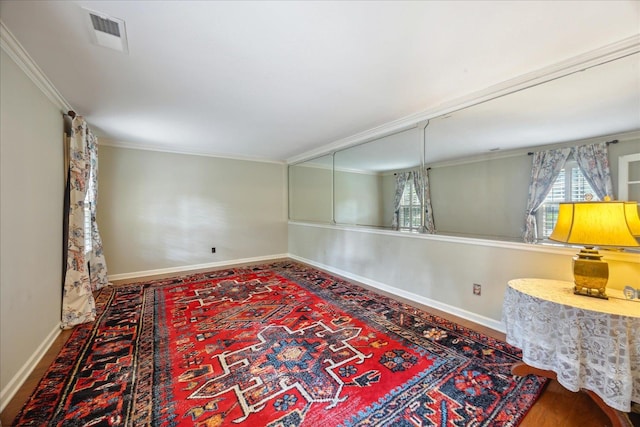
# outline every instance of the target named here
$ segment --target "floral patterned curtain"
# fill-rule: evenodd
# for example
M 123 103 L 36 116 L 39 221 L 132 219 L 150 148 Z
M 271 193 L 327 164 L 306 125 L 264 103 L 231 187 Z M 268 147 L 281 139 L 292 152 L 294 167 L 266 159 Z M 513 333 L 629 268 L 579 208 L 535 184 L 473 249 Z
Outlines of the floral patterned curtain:
M 87 139 L 90 164 L 90 176 L 87 196 L 85 199 L 89 204 L 88 210 L 85 206 L 85 211 L 88 215 L 90 220 L 85 230 L 90 232 L 85 239 L 87 248 L 85 250 L 89 267 L 90 277 L 92 290 L 97 290 L 109 284 L 107 276 L 106 262 L 104 257 L 103 250 L 102 241 L 100 236 L 96 219 L 98 187 L 98 154 L 97 139 L 89 129 Z M 87 219 L 84 224 L 87 224 Z
M 73 119 L 69 139 L 68 207 L 68 228 L 66 252 L 66 269 L 64 281 L 62 312 L 62 327 L 67 329 L 79 324 L 95 320 L 96 313 L 94 300 L 92 292 L 108 284 L 105 260 L 102 251 L 102 245 L 95 220 L 97 188 L 97 141 L 82 117 L 78 116 Z
M 394 215 L 392 221 L 392 228 L 398 231 L 399 227 L 399 219 L 400 205 L 402 200 L 402 196 L 407 182 L 410 178 L 412 173 L 410 172 L 396 173 L 396 183 L 394 199 Z
M 423 201 L 424 195 L 423 185 L 424 179 L 422 171 L 419 169 L 412 173 L 414 187 L 419 203 L 424 207 Z M 424 225 L 422 225 L 420 231 L 420 232 L 424 232 Z M 423 212 L 423 214 L 427 212 Z
M 414 180 L 414 186 L 419 200 L 423 207 L 423 215 L 424 219 L 423 232 L 434 234 L 435 232 L 435 228 L 431 203 L 429 177 L 428 168 L 422 168 L 421 170 L 414 172 L 413 176 Z
M 543 151 L 534 153 L 526 214 L 525 227 L 523 238 L 524 242 L 529 243 L 534 243 L 537 235 L 537 228 L 535 214 L 549 192 L 556 178 L 565 164 L 567 159 L 572 152 L 572 148 L 563 148 L 559 149 Z
M 436 233 L 431 200 L 430 189 L 429 168 L 424 168 L 424 198 L 425 220 L 425 224 L 424 224 L 426 232 L 432 234 Z
M 609 196 L 613 199 L 613 190 L 608 155 L 608 146 L 605 142 L 574 147 L 573 155 L 586 179 L 601 200 L 604 200 L 605 196 Z

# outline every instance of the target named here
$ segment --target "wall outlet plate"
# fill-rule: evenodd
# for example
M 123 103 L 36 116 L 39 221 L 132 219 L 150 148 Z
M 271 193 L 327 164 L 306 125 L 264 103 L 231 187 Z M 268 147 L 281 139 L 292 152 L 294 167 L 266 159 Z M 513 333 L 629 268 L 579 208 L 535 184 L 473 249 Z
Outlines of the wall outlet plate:
M 474 283 L 473 286 L 473 294 L 479 296 L 481 295 L 481 284 Z

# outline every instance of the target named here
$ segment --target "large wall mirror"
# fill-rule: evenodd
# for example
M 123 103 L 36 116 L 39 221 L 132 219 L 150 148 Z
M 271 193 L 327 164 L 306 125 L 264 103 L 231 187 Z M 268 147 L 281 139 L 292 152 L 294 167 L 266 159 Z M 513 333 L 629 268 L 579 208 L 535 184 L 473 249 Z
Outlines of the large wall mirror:
M 390 228 L 394 213 L 395 174 L 417 169 L 423 164 L 429 168 L 432 207 L 437 233 L 502 240 L 522 241 L 522 237 L 531 168 L 531 157 L 527 153 L 565 144 L 573 145 L 618 139 L 619 143 L 609 145 L 609 155 L 615 195 L 619 188 L 618 158 L 640 153 L 640 54 L 636 53 L 432 119 L 426 128 L 422 125 L 338 151 L 331 155 L 290 166 L 290 219 Z M 627 181 L 637 180 L 640 162 L 631 162 Z M 333 179 L 319 172 L 321 162 L 329 169 L 333 159 Z M 638 194 L 637 187 L 631 187 L 628 193 L 630 199 Z M 309 172 L 313 168 L 315 179 Z
M 289 166 L 289 219 L 294 220 L 319 222 L 326 223 L 331 223 L 333 219 L 333 155 L 326 155 Z
M 634 54 L 443 116 L 431 120 L 425 135 L 425 153 L 427 165 L 431 167 L 430 173 L 431 195 L 437 233 L 505 240 L 522 241 L 531 169 L 531 157 L 528 153 L 566 144 L 582 144 L 620 139 L 618 143 L 609 145 L 609 156 L 615 195 L 618 195 L 617 182 L 618 159 L 627 154 L 640 152 L 640 135 L 632 133 L 640 130 L 640 54 Z M 545 239 L 540 217 L 538 239 Z
M 422 164 L 422 129 L 415 127 L 336 152 L 334 156 L 334 218 L 336 223 L 343 224 L 362 225 L 383 228 L 391 228 L 393 222 L 396 173 L 419 169 Z

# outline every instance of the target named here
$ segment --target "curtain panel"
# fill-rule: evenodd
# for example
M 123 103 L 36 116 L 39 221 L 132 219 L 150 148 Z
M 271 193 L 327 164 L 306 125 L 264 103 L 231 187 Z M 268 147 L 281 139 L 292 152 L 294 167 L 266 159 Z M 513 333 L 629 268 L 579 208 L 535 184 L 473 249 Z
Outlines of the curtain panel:
M 68 222 L 66 239 L 66 267 L 63 290 L 62 313 L 62 328 L 67 329 L 79 324 L 95 320 L 96 313 L 94 300 L 92 292 L 108 284 L 106 266 L 97 225 L 95 219 L 97 191 L 97 140 L 82 117 L 78 116 L 73 119 L 69 137 L 69 162 L 67 178 L 68 212 Z
M 419 169 L 413 172 L 413 182 L 415 191 L 419 202 L 424 210 L 423 198 L 424 200 L 424 177 L 422 171 Z M 420 232 L 424 232 L 424 221 L 421 225 Z M 424 219 L 425 216 L 423 209 L 422 215 Z
M 433 213 L 430 190 L 429 168 L 423 168 L 424 200 L 424 224 L 425 232 L 431 234 L 435 234 L 436 230 L 434 220 Z
M 613 200 L 613 189 L 608 156 L 608 144 L 605 142 L 586 145 L 575 147 L 573 153 L 575 159 L 586 180 L 593 189 L 600 200 L 604 200 L 607 195 Z
M 89 130 L 88 134 L 87 143 L 90 164 L 89 171 L 89 183 L 87 197 L 85 198 L 89 205 L 88 210 L 85 206 L 85 215 L 89 214 L 89 229 L 84 232 L 89 231 L 89 236 L 84 238 L 88 247 L 85 250 L 89 267 L 90 278 L 92 290 L 97 290 L 109 284 L 107 276 L 106 262 L 104 256 L 102 242 L 96 219 L 97 211 L 98 183 L 98 150 L 97 139 Z M 84 223 L 87 224 L 86 218 Z
M 435 234 L 435 228 L 431 203 L 430 188 L 428 168 L 424 167 L 413 173 L 414 185 L 419 201 L 423 207 L 423 223 L 421 231 L 431 234 Z
M 411 172 L 400 172 L 396 174 L 396 182 L 394 200 L 394 213 L 392 221 L 392 228 L 395 230 L 399 230 L 400 226 L 399 222 L 400 204 L 401 206 L 402 197 L 407 181 L 411 178 L 412 174 Z

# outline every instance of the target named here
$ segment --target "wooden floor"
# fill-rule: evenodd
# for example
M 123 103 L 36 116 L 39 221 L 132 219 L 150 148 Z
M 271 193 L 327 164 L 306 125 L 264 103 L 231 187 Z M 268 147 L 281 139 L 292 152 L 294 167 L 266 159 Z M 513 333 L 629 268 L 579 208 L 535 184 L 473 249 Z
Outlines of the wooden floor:
M 520 425 L 522 427 L 596 427 L 611 426 L 609 419 L 591 400 L 586 394 L 580 392 L 574 393 L 567 390 L 555 381 L 550 381 L 538 400 L 531 409 Z M 6 407 L 0 414 L 1 427 L 12 426 L 13 420 L 31 393 L 70 335 L 71 331 L 62 331 L 59 336 L 20 389 Z M 487 335 L 502 340 L 506 339 L 504 334 L 474 323 L 428 307 L 387 294 L 395 299 L 401 300 L 418 308 L 440 316 Z M 375 291 L 386 295 L 386 293 L 373 289 Z M 125 280 L 116 284 L 125 284 Z M 371 288 L 361 283 L 363 287 Z

